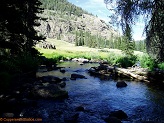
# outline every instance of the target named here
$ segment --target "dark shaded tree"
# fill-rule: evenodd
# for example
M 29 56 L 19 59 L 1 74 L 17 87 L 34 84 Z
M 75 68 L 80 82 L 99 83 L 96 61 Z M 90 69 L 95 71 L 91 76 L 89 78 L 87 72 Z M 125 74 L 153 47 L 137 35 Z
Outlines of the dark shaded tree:
M 1 10 L 0 11 L 0 17 L 1 15 L 0 24 L 0 32 L 1 44 L 4 44 L 5 48 L 11 49 L 11 53 L 18 54 L 22 53 L 23 52 L 27 52 L 33 55 L 37 53 L 37 52 L 34 48 L 35 44 L 39 41 L 45 39 L 41 36 L 38 36 L 37 32 L 35 29 L 35 27 L 40 25 L 38 22 L 39 19 L 42 19 L 37 14 L 42 12 L 42 9 L 40 7 L 41 4 L 39 0 L 16 0 L 18 1 L 12 0 L 3 0 L 1 4 L 0 5 Z M 12 45 L 12 47 L 9 46 Z
M 146 43 L 147 51 L 151 57 L 152 57 L 158 61 L 160 61 L 158 62 L 164 61 L 164 42 L 163 38 L 164 32 L 164 1 L 162 0 L 104 0 L 105 4 L 108 6 L 109 4 L 113 4 L 114 6 L 110 8 L 108 7 L 109 10 L 114 12 L 113 16 L 112 14 L 111 16 L 114 23 L 120 16 L 121 18 L 121 20 L 117 23 L 120 24 L 122 26 L 123 34 L 129 38 L 127 39 L 131 39 L 131 35 L 132 25 L 135 24 L 135 23 L 140 16 L 140 15 L 144 16 L 145 20 L 145 30 L 144 30 L 146 33 Z

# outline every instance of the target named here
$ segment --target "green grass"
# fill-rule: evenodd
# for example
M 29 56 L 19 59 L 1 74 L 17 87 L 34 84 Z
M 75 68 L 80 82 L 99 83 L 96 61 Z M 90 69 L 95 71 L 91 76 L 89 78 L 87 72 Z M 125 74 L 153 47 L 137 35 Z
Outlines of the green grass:
M 55 44 L 56 48 L 55 50 L 53 49 L 46 49 L 38 48 L 37 46 L 37 48 L 41 54 L 42 53 L 44 54 L 42 55 L 48 58 L 62 58 L 64 59 L 68 57 L 71 58 L 80 58 L 97 59 L 106 59 L 108 58 L 110 53 L 114 53 L 120 55 L 121 53 L 121 51 L 116 49 L 115 50 L 113 49 L 104 49 L 108 52 L 102 52 L 101 49 L 89 48 L 90 47 L 75 46 L 75 45 L 64 41 L 52 39 L 47 39 L 47 41 Z
M 102 49 L 91 48 L 82 46 L 75 46 L 75 44 L 72 44 L 64 41 L 53 39 L 47 39 L 47 41 L 52 43 L 55 44 L 56 48 L 55 50 L 53 49 L 48 49 L 36 48 L 40 51 L 39 52 L 43 54 L 43 56 L 48 57 L 46 58 L 54 59 L 56 61 L 63 60 L 67 58 L 86 58 L 90 60 L 90 59 L 103 60 L 107 60 L 111 65 L 115 64 L 119 64 L 118 62 L 123 62 L 120 64 L 124 66 L 126 67 L 130 66 L 137 61 L 134 61 L 137 59 L 127 58 L 125 54 L 123 54 L 121 50 L 115 49 L 110 49 L 106 48 Z M 134 54 L 136 56 L 140 57 L 144 54 L 141 52 L 135 51 Z M 127 59 L 129 59 L 128 63 L 126 63 Z

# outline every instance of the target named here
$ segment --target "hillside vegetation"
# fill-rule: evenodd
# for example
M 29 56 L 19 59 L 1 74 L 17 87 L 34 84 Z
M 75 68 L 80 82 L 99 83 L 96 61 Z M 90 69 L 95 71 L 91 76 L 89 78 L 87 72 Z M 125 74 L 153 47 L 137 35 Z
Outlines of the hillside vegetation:
M 64 14 L 72 15 L 71 14 L 78 16 L 81 16 L 83 14 L 88 14 L 92 15 L 93 14 L 89 13 L 81 8 L 74 5 L 75 4 L 70 3 L 66 0 L 39 0 L 42 2 L 42 6 L 44 9 L 56 11 L 55 12 L 62 16 Z
M 85 11 L 81 8 L 74 5 L 70 3 L 66 0 L 60 0 L 62 1 L 57 0 L 51 1 L 53 0 L 41 0 L 41 1 L 43 5 L 42 6 L 44 9 L 44 13 L 39 16 L 43 17 L 48 19 L 45 21 L 41 21 L 41 26 L 38 28 L 36 28 L 40 31 L 40 35 L 43 35 L 49 38 L 54 38 L 59 40 L 63 40 L 71 43 L 75 43 L 78 46 L 83 46 L 83 45 L 91 47 L 110 47 L 114 48 L 115 43 L 114 45 L 113 43 L 119 35 L 120 34 L 104 21 L 97 17 Z
M 110 48 L 114 49 L 127 50 L 127 48 L 131 50 L 135 49 L 136 50 L 141 51 L 145 51 L 145 43 L 142 41 L 133 42 L 135 41 L 128 42 L 123 36 L 120 36 L 118 31 L 117 31 L 104 21 L 79 7 L 75 6 L 74 4 L 70 3 L 66 0 L 41 0 L 42 4 L 42 6 L 44 9 L 44 13 L 39 16 L 43 17 L 48 19 L 45 21 L 41 21 L 41 26 L 38 28 L 36 28 L 40 31 L 40 35 L 44 35 L 48 38 L 52 38 L 69 42 L 74 44 L 77 46 L 87 46 L 93 48 Z

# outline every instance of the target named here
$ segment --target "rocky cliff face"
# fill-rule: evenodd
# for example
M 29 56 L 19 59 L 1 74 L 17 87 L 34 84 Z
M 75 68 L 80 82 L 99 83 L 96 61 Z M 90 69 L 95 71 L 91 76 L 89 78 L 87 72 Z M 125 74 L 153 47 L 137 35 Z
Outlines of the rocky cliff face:
M 111 27 L 105 23 L 106 22 L 102 20 L 97 17 L 93 16 L 94 15 L 82 14 L 81 16 L 69 15 L 64 15 L 60 16 L 54 11 L 46 10 L 43 14 L 42 16 L 48 18 L 47 21 L 41 21 L 41 25 L 38 29 L 42 35 L 44 35 L 49 38 L 54 38 L 59 39 L 70 42 L 75 42 L 76 36 L 76 32 L 79 31 L 87 32 L 92 35 L 98 35 L 105 39 L 109 40 L 113 37 L 117 36 L 118 34 L 118 32 L 116 31 Z

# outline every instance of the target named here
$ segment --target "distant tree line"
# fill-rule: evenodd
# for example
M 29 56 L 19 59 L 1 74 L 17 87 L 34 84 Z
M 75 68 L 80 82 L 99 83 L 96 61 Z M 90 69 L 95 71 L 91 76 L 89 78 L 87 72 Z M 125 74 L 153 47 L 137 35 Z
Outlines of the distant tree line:
M 146 52 L 146 40 L 138 40 L 140 41 L 135 41 L 135 50 L 137 51 Z
M 98 35 L 90 35 L 92 34 L 86 31 L 79 30 L 75 32 L 76 37 L 75 38 L 75 46 L 86 46 L 94 48 L 105 48 L 118 49 L 128 52 L 126 53 L 131 52 L 134 50 L 144 52 L 146 52 L 146 44 L 145 40 L 135 41 L 133 41 L 133 40 L 129 42 L 128 39 L 123 36 L 111 37 L 111 39 L 108 39 L 108 40 L 97 34 Z

